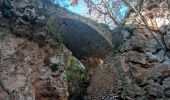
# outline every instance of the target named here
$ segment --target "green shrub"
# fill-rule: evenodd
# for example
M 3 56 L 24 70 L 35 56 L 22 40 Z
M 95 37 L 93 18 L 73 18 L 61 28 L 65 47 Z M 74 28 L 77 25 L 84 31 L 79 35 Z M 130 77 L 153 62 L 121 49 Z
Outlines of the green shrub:
M 85 80 L 87 75 L 85 74 L 87 74 L 85 69 L 81 67 L 81 66 L 80 62 L 73 56 L 71 54 L 69 58 L 70 64 L 70 65 L 65 72 L 66 74 L 67 80 L 69 81 L 76 80 L 80 81 Z
M 48 20 L 47 23 L 47 29 L 48 33 L 52 34 L 55 40 L 56 41 L 60 43 L 63 43 L 63 40 L 60 34 L 57 29 L 56 27 L 55 29 L 55 24 L 52 20 Z
M 72 56 L 69 57 L 70 63 L 70 65 L 65 72 L 67 78 L 68 84 L 68 88 L 70 96 L 69 95 L 69 100 L 78 100 L 82 98 L 86 95 L 87 95 L 87 89 L 89 81 L 87 77 L 87 73 L 85 69 L 82 67 L 80 67 L 81 65 L 79 61 L 74 57 Z

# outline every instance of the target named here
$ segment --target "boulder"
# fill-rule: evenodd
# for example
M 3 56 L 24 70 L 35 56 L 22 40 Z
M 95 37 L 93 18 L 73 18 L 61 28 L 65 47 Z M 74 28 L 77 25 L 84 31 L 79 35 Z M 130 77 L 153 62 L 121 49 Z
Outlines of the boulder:
M 149 38 L 147 45 L 147 50 L 152 53 L 158 52 L 156 51 L 162 48 L 161 47 L 158 43 L 154 38 Z M 159 39 L 161 38 L 155 37 L 158 38 L 159 42 L 161 40 Z
M 159 52 L 154 53 L 154 54 L 150 52 L 146 52 L 146 56 L 148 61 L 151 62 L 160 62 L 160 63 L 164 61 L 165 59 L 165 52 L 162 50 L 157 51 Z
M 133 36 L 126 41 L 125 42 L 122 46 L 120 51 L 122 52 L 126 51 L 133 50 L 137 51 L 142 52 L 146 51 L 146 41 L 148 41 L 144 38 L 140 36 L 136 35 L 134 36 Z
M 165 59 L 163 63 L 168 65 L 170 65 L 170 58 L 166 55 L 165 54 Z M 170 66 L 169 66 L 169 67 L 170 67 Z

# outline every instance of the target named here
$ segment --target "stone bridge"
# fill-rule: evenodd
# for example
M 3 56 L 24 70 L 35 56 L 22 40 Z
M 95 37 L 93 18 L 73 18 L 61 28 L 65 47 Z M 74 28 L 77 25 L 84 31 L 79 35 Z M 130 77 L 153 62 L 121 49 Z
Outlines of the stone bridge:
M 58 30 L 62 37 L 64 43 L 68 49 L 72 51 L 75 56 L 79 58 L 83 56 L 88 57 L 101 57 L 99 58 L 106 56 L 112 49 L 113 48 L 112 37 L 111 33 L 108 28 L 105 27 L 101 24 L 99 24 L 92 20 L 79 15 L 60 7 L 60 6 L 53 5 L 53 7 L 52 8 L 51 3 L 49 7 L 47 3 L 47 6 L 46 6 L 48 10 L 47 12 L 51 15 L 52 15 L 53 21 L 55 21 L 55 26 Z

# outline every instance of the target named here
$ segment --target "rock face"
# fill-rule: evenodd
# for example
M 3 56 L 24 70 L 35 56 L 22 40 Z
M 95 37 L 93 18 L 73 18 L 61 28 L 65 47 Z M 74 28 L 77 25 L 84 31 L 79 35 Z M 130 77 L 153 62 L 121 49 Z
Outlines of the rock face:
M 68 66 L 67 63 L 67 53 L 64 53 L 57 45 L 53 47 L 49 45 L 45 45 L 41 49 L 37 43 L 26 40 L 27 39 L 20 38 L 10 34 L 8 34 L 2 38 L 1 39 L 1 43 L 0 47 L 1 53 L 1 59 L 0 76 L 0 88 L 1 86 L 0 93 L 0 99 L 3 100 L 45 100 L 50 99 L 61 100 L 66 99 L 68 95 L 67 90 L 67 85 L 66 78 L 63 71 Z M 50 67 L 52 66 L 56 67 L 54 68 Z
M 66 100 L 68 96 L 67 80 L 65 76 L 64 71 L 69 65 L 68 61 L 68 57 L 69 53 L 66 48 L 62 46 L 56 42 L 49 36 L 44 37 L 47 33 L 45 27 L 45 20 L 42 18 L 44 17 L 43 12 L 41 12 L 43 6 L 42 3 L 37 0 L 37 2 L 25 0 L 19 1 L 4 0 L 0 0 L 0 59 L 0 100 Z
M 36 29 L 43 29 L 41 28 L 45 23 L 45 16 L 43 8 L 43 3 L 42 1 L 34 0 L 33 1 L 29 0 L 18 1 L 14 0 L 15 1 L 7 0 L 3 0 L 2 6 L 1 7 L 2 15 L 5 17 L 10 19 L 11 23 L 11 29 L 13 33 L 17 34 L 15 35 L 26 36 L 24 37 L 31 35 L 32 31 L 41 31 L 39 30 L 33 30 Z M 12 26 L 16 26 L 14 27 L 12 27 Z
M 91 85 L 88 88 L 88 93 L 93 99 L 102 100 L 113 100 L 117 99 L 130 100 L 145 100 L 165 99 L 169 99 L 169 84 L 170 80 L 169 79 L 170 77 L 169 72 L 170 68 L 170 64 L 168 63 L 170 60 L 167 54 L 168 52 L 163 51 L 155 41 L 154 43 L 153 37 L 149 36 L 149 37 L 142 36 L 139 33 L 141 30 L 136 29 L 134 32 L 134 35 L 127 39 L 121 47 L 119 53 L 115 54 L 110 54 L 103 62 L 103 64 L 94 69 L 97 69 L 95 70 L 91 69 L 92 77 Z M 96 91 L 100 91 L 98 94 L 94 93 L 94 89 Z M 143 29 L 143 34 L 145 34 L 146 30 L 147 29 Z M 108 79 L 109 76 L 112 76 L 113 79 Z M 157 34 L 158 38 L 163 37 L 158 35 Z M 103 98 L 109 98 L 107 99 L 101 99 Z M 113 74 L 109 75 L 109 73 Z M 107 86 L 104 85 L 107 84 Z

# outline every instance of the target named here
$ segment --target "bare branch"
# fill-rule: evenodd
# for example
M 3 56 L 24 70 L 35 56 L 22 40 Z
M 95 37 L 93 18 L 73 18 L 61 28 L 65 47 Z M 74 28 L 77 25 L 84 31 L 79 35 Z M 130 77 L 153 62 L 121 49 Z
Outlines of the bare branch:
M 112 9 L 105 4 L 107 3 L 102 0 L 103 3 L 108 13 L 107 13 L 109 16 L 114 22 L 117 26 L 120 26 L 121 24 L 122 23 L 118 20 L 117 19 L 113 14 L 112 11 Z
M 158 40 L 148 25 L 146 21 L 144 16 L 138 11 L 136 9 L 133 5 L 132 7 L 132 4 L 126 0 L 123 1 L 127 3 L 125 4 L 129 4 L 127 5 L 132 8 L 139 16 L 141 20 L 144 24 L 144 25 L 149 32 L 150 32 L 153 37 L 161 47 L 164 51 L 165 52 L 166 52 L 166 48 L 164 46 L 161 41 Z

